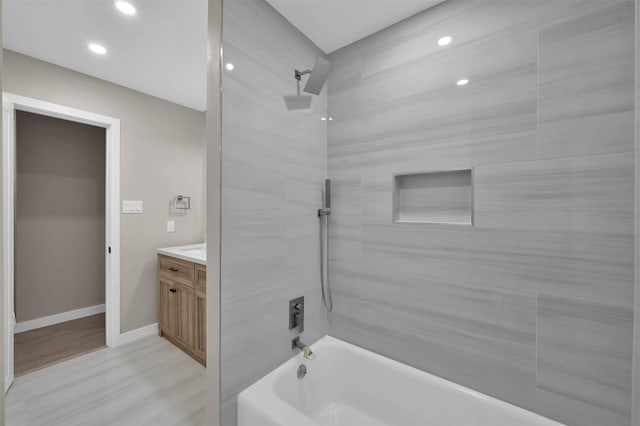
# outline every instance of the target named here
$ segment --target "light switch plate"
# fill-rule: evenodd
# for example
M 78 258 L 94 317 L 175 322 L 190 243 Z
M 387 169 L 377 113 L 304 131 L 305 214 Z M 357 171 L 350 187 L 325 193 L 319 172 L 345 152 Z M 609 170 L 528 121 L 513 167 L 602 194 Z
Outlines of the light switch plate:
M 171 232 L 170 233 L 175 231 L 175 221 L 171 220 L 168 220 L 167 223 L 167 232 Z
M 143 201 L 123 200 L 122 203 L 122 213 L 125 214 L 142 214 L 143 212 Z

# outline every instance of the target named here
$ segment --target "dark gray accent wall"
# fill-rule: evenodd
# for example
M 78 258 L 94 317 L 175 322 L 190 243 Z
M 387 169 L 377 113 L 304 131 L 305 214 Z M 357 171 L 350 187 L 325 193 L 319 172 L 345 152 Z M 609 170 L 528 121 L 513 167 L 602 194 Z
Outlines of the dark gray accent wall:
M 334 310 L 329 316 L 329 334 L 573 426 L 631 425 L 634 291 L 634 2 L 626 1 L 475 2 L 451 0 L 329 55 L 334 67 L 329 82 L 329 106 L 328 171 L 335 184 L 331 236 Z M 474 227 L 392 224 L 393 174 L 474 168 Z M 452 35 L 453 44 L 440 48 L 436 42 L 443 35 Z M 461 77 L 470 80 L 467 86 L 455 85 Z
M 305 296 L 305 329 L 302 340 L 309 344 L 326 334 L 326 314 L 322 307 L 319 278 L 319 227 L 317 212 L 321 202 L 321 190 L 326 171 L 326 122 L 319 119 L 326 114 L 326 89 L 314 99 L 310 110 L 288 111 L 283 96 L 297 93 L 294 69 L 311 69 L 320 51 L 263 0 L 225 1 L 223 15 L 223 35 L 224 63 L 234 63 L 234 71 L 223 71 L 222 114 L 222 235 L 221 284 L 221 351 L 222 425 L 229 426 L 236 424 L 236 397 L 239 392 L 295 354 L 291 349 L 291 340 L 298 334 L 288 329 L 288 301 L 299 296 Z

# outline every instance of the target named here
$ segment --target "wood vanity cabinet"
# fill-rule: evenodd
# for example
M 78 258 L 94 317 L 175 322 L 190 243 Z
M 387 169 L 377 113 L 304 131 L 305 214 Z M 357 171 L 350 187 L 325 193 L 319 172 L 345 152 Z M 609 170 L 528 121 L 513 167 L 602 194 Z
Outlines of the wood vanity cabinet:
M 158 266 L 159 298 L 158 302 L 159 334 L 166 338 L 202 364 L 206 366 L 206 267 L 199 264 L 160 254 L 158 254 Z

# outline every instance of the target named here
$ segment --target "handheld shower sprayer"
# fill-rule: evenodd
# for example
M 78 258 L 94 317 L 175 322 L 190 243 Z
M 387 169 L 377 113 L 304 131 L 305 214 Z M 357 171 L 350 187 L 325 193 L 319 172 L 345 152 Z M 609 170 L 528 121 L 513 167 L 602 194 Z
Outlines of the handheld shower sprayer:
M 325 179 L 325 186 L 323 192 L 323 204 L 322 208 L 318 210 L 318 217 L 326 216 L 330 215 L 331 204 L 330 181 L 330 179 Z
M 321 265 L 320 276 L 321 274 L 321 287 L 323 303 L 327 311 L 332 311 L 333 307 L 330 285 L 329 272 L 329 236 L 328 232 L 329 222 L 329 217 L 331 213 L 331 182 L 329 179 L 325 179 L 325 183 L 323 200 L 323 204 L 322 208 L 318 210 L 318 215 L 320 222 Z
M 330 209 L 331 207 L 331 183 L 330 179 L 325 179 L 325 189 L 324 194 L 325 204 L 325 208 Z

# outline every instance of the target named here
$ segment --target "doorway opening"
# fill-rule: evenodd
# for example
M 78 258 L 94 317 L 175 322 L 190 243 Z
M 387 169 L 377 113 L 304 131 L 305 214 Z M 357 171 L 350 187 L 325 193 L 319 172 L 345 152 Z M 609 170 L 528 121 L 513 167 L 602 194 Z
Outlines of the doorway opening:
M 46 102 L 5 93 L 3 97 L 3 248 L 5 272 L 5 392 L 9 387 L 14 377 L 107 346 L 116 346 L 120 335 L 119 294 L 119 120 Z
M 105 186 L 106 142 L 104 128 L 18 110 L 15 119 L 16 136 L 15 253 L 15 285 L 14 372 L 16 377 L 73 357 L 104 347 L 106 342 L 104 321 L 105 301 Z

